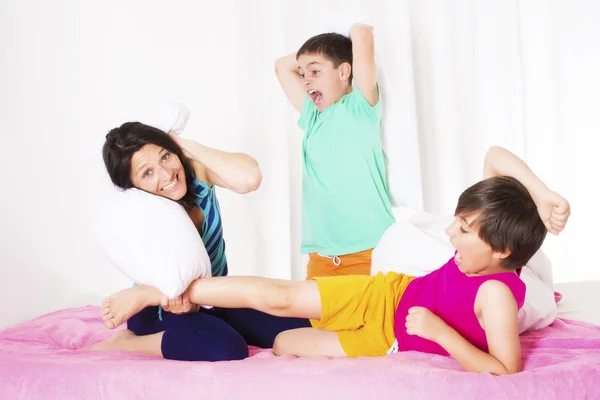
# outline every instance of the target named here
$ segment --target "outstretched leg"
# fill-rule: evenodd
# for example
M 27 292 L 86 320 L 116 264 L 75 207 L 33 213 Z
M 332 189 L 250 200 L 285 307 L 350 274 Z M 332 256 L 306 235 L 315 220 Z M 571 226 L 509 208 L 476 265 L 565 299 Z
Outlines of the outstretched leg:
M 191 303 L 227 308 L 252 308 L 275 316 L 317 319 L 321 319 L 321 299 L 316 281 L 294 281 L 257 277 L 235 276 L 225 276 L 199 279 L 193 282 L 188 289 Z

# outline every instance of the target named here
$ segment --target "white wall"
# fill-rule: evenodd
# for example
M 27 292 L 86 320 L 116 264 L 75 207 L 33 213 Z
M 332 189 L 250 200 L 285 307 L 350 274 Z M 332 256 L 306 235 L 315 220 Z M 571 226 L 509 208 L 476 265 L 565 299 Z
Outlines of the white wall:
M 235 5 L 233 1 L 204 2 L 185 1 L 165 7 L 156 2 L 136 1 L 105 3 L 70 1 L 2 2 L 0 13 L 0 129 L 2 133 L 4 154 L 1 239 L 2 250 L 0 300 L 17 305 L 1 309 L 0 328 L 58 308 L 98 302 L 103 296 L 129 285 L 128 281 L 104 263 L 93 243 L 90 226 L 100 193 L 109 186 L 101 158 L 101 147 L 106 131 L 123 121 L 119 118 L 141 103 L 157 100 L 171 100 L 186 104 L 193 112 L 185 135 L 221 149 L 248 152 L 258 159 L 263 169 L 264 183 L 261 192 L 241 197 L 225 192 L 219 192 L 228 242 L 230 269 L 236 273 L 291 277 L 291 241 L 285 238 L 290 230 L 289 167 L 287 152 L 272 149 L 287 149 L 288 131 L 296 129 L 286 114 L 289 110 L 274 78 L 272 61 L 285 50 L 277 42 L 276 33 L 283 30 L 283 25 L 271 24 L 271 32 L 257 30 L 249 33 L 238 21 L 253 13 L 251 5 Z M 263 250 L 262 242 L 277 242 L 277 232 L 284 233 L 277 246 Z M 268 49 L 260 44 L 268 33 L 273 38 Z M 210 4 L 209 11 L 202 4 Z
M 90 227 L 99 194 L 109 186 L 100 155 L 104 134 L 135 105 L 153 100 L 172 100 L 184 103 L 193 111 L 186 136 L 226 150 L 247 152 L 258 158 L 264 174 L 260 191 L 243 197 L 220 191 L 231 272 L 238 274 L 251 274 L 300 279 L 303 275 L 299 245 L 300 133 L 295 126 L 297 115 L 287 104 L 273 73 L 274 58 L 296 49 L 310 32 L 307 22 L 322 8 L 332 10 L 342 4 L 375 13 L 373 20 L 391 21 L 390 12 L 402 12 L 402 7 L 388 11 L 383 1 L 367 7 L 368 1 L 337 2 L 245 1 L 107 2 L 8 0 L 0 3 L 0 127 L 3 155 L 0 242 L 2 280 L 0 284 L 0 329 L 59 308 L 96 303 L 104 296 L 129 285 L 129 281 L 105 264 L 94 247 Z M 553 60 L 559 68 L 558 130 L 575 133 L 578 140 L 561 142 L 564 152 L 532 160 L 543 178 L 549 179 L 571 199 L 573 207 L 572 223 L 560 238 L 549 238 L 548 249 L 560 262 L 555 264 L 555 277 L 560 281 L 600 279 L 600 270 L 593 264 L 598 222 L 596 202 L 598 106 L 600 60 L 598 44 L 600 11 L 597 3 L 557 1 L 554 11 L 558 17 L 560 47 Z M 430 1 L 426 3 L 410 2 L 412 21 L 413 46 L 419 45 L 419 27 L 431 20 L 428 10 L 437 3 Z M 472 156 L 460 183 L 470 181 L 481 157 Z M 450 201 L 432 206 L 435 211 L 451 212 Z M 462 190 L 461 184 L 446 189 L 444 196 Z M 428 182 L 440 182 L 439 176 L 427 176 Z M 571 178 L 587 169 L 586 178 Z M 422 74 L 426 65 L 416 64 Z

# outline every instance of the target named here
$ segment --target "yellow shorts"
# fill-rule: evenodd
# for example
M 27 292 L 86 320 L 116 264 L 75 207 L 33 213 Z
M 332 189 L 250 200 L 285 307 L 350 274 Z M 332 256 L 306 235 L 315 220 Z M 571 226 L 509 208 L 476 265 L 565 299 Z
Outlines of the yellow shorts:
M 371 259 L 372 249 L 368 249 L 363 251 L 355 253 L 331 257 L 321 255 L 317 253 L 310 253 L 307 268 L 307 280 L 322 276 L 357 275 L 370 275 L 371 271 Z
M 310 320 L 313 327 L 337 332 L 341 345 L 348 357 L 368 356 L 384 356 L 395 341 L 394 326 L 395 311 L 402 295 L 414 277 L 389 271 L 386 275 L 379 273 L 375 276 L 353 276 L 319 277 L 315 278 L 317 283 L 321 299 L 322 315 L 320 320 Z

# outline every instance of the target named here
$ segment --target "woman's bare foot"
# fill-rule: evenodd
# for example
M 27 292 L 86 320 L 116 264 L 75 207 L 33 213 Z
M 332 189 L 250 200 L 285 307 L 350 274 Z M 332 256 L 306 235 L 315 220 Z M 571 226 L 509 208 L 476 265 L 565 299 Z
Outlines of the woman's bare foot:
M 147 286 L 141 286 L 135 286 L 118 292 L 104 299 L 101 305 L 101 314 L 106 326 L 110 329 L 113 329 L 125 322 L 132 316 L 149 306 L 159 306 L 162 295 L 157 289 Z
M 121 350 L 126 350 L 126 340 L 137 337 L 132 331 L 128 330 L 123 330 L 118 332 L 109 339 L 83 348 L 82 350 L 102 351 Z

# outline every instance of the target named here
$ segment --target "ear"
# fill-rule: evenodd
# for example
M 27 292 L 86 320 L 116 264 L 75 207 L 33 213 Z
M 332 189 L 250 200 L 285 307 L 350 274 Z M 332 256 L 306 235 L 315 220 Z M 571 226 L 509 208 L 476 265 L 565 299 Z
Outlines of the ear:
M 511 255 L 511 251 L 507 249 L 508 250 L 506 250 L 499 252 L 493 252 L 492 256 L 493 258 L 498 260 L 502 260 L 506 258 Z
M 349 80 L 352 68 L 350 64 L 346 62 L 344 62 L 338 67 L 339 75 L 341 81 L 346 82 Z

